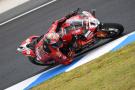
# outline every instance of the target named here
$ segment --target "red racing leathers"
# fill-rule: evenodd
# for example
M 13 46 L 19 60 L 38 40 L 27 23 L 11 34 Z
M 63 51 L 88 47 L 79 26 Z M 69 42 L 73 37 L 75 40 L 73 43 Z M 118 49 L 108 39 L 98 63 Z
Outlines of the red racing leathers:
M 74 12 L 70 14 L 59 20 L 57 20 L 54 22 L 53 23 L 51 27 L 50 26 L 49 31 L 45 36 L 44 34 L 44 40 L 43 47 L 45 52 L 47 52 L 47 54 L 53 56 L 53 59 L 57 62 L 62 63 L 60 64 L 65 64 L 66 65 L 72 62 L 72 57 L 67 56 L 69 55 L 65 55 L 61 52 L 60 48 L 64 47 L 63 46 L 63 44 L 59 45 L 61 46 L 57 45 L 54 47 L 53 45 L 49 44 L 49 42 L 46 37 L 47 35 L 47 34 L 54 33 L 55 31 L 55 33 L 59 32 L 60 29 L 63 23 L 68 19 L 73 16 L 77 14 L 77 12 Z M 63 43 L 62 38 L 60 38 L 60 40 L 56 43 L 60 43 L 58 42 Z

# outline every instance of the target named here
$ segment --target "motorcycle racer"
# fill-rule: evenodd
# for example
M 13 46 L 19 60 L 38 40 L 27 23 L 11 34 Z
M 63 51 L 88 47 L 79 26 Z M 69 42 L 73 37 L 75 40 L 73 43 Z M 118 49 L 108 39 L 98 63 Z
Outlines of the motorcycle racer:
M 121 24 L 115 23 L 103 23 L 98 20 L 93 13 L 87 11 L 83 11 L 79 13 L 78 14 L 78 9 L 73 12 L 69 14 L 61 19 L 54 22 L 52 24 L 49 29 L 47 33 L 41 36 L 34 35 L 29 37 L 24 41 L 21 44 L 17 49 L 17 51 L 21 52 L 24 56 L 28 57 L 30 62 L 31 62 L 34 64 L 43 66 L 47 65 L 51 66 L 50 65 L 62 64 L 66 65 L 71 63 L 75 57 L 89 49 L 92 46 L 102 39 L 111 38 L 111 39 L 117 37 L 121 35 L 124 30 L 123 26 Z
M 40 36 L 42 37 L 36 39 L 36 40 L 29 44 L 28 43 L 28 47 L 34 51 L 35 47 L 35 46 L 38 42 L 40 38 L 41 38 L 45 39 L 41 42 L 43 42 L 43 47 L 44 51 L 51 55 L 53 53 L 51 52 L 56 52 L 56 54 L 55 55 L 59 57 L 62 60 L 59 62 L 66 65 L 71 63 L 73 59 L 72 58 L 73 54 L 75 53 L 74 50 L 73 43 L 74 45 L 74 43 L 78 38 L 77 36 L 73 36 L 70 38 L 72 38 L 69 44 L 66 48 L 70 49 L 68 51 L 68 55 L 63 54 L 63 52 L 61 52 L 60 47 L 61 49 L 66 47 L 63 47 L 63 42 L 62 37 L 59 37 L 61 36 L 57 33 L 61 30 L 61 27 L 66 20 L 78 14 L 79 9 L 77 9 L 77 10 L 67 15 L 61 19 L 60 20 L 56 20 L 49 29 L 49 32 L 43 36 Z M 84 32 L 80 34 L 81 38 L 80 36 L 79 39 L 83 39 L 83 40 L 87 39 L 87 38 L 86 34 L 90 33 L 87 31 L 90 31 L 86 29 L 86 26 Z M 75 24 L 79 25 L 83 23 L 81 22 L 75 21 L 77 22 L 73 22 L 70 24 Z M 38 55 L 37 58 L 39 61 Z

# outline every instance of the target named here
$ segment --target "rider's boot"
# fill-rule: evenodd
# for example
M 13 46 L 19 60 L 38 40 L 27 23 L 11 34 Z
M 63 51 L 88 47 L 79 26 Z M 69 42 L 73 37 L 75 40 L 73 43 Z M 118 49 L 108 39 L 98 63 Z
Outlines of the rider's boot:
M 68 56 L 68 57 L 73 58 L 75 55 L 75 50 L 71 49 L 69 49 Z
M 70 58 L 67 58 L 66 60 L 62 62 L 62 64 L 67 65 L 68 65 L 74 60 Z
M 56 54 L 57 58 L 58 56 L 58 61 L 56 61 L 62 64 L 67 65 L 71 63 L 73 59 L 67 55 L 62 54 L 64 53 L 58 52 Z

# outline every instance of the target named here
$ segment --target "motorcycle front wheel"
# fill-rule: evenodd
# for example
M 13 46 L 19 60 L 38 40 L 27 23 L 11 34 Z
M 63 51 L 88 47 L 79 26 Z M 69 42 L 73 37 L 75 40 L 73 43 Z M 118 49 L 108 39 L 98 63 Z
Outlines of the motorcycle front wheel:
M 56 64 L 54 63 L 53 62 L 48 64 L 40 62 L 41 61 L 35 60 L 37 59 L 29 56 L 28 58 L 30 62 L 36 65 L 41 66 L 52 66 Z

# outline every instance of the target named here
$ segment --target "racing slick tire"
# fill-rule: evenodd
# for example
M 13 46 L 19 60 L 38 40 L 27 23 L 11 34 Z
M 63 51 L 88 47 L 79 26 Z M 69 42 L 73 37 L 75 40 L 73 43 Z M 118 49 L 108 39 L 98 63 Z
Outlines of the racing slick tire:
M 54 63 L 46 64 L 41 62 L 37 60 L 35 60 L 37 59 L 29 56 L 28 58 L 30 62 L 36 65 L 43 66 L 52 66 L 56 64 Z
M 105 34 L 106 32 L 106 36 L 104 33 L 105 37 L 106 38 L 116 38 L 122 35 L 122 34 L 124 30 L 124 29 L 123 25 L 116 23 L 102 23 L 101 26 L 101 32 L 102 30 Z

